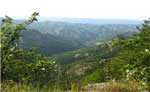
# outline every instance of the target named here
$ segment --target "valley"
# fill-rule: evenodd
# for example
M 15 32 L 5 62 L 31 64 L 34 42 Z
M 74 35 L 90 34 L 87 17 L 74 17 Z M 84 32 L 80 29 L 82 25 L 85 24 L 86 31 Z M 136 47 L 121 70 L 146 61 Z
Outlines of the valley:
M 98 24 L 91 24 L 73 23 L 49 21 L 42 22 L 44 21 L 40 22 L 34 23 L 28 26 L 27 31 L 24 31 L 23 41 L 26 48 L 31 48 L 29 47 L 35 46 L 39 47 L 40 52 L 48 56 L 50 55 L 62 53 L 65 51 L 71 51 L 86 47 L 95 46 L 96 43 L 100 42 L 104 42 L 109 41 L 113 39 L 117 38 L 118 35 L 124 35 L 129 36 L 129 37 L 138 32 L 137 28 L 135 27 L 139 25 L 121 24 L 102 24 L 104 25 Z M 43 40 L 47 39 L 46 40 L 46 41 Z M 53 51 L 54 50 L 56 51 Z
M 28 21 L 18 20 L 14 22 L 11 18 L 7 17 L 1 22 L 4 24 L 1 29 L 2 43 L 1 47 L 2 49 L 2 88 L 4 92 L 8 92 L 8 88 L 13 90 L 10 92 L 18 92 L 24 90 L 27 92 L 32 90 L 38 92 L 45 92 L 77 91 L 77 92 L 82 91 L 88 92 L 89 91 L 100 92 L 98 91 L 111 92 L 116 92 L 116 90 L 121 90 L 119 92 L 138 92 L 142 90 L 149 90 L 149 77 L 149 59 L 150 55 L 149 50 L 150 46 L 149 41 L 149 28 L 150 22 L 145 20 L 143 25 L 138 24 L 124 24 L 122 23 L 118 24 L 114 23 L 103 24 L 83 23 L 79 23 L 56 21 L 42 21 L 31 23 L 37 20 L 36 17 L 37 13 L 35 12 Z M 134 87 L 132 88 L 133 83 L 135 83 Z
M 69 23 L 65 22 L 47 22 L 49 21 L 45 22 L 34 23 L 28 27 L 28 29 L 23 32 L 23 44 L 22 44 L 25 48 L 38 47 L 37 51 L 47 56 L 51 61 L 55 61 L 59 66 L 58 70 L 58 74 L 56 74 L 57 78 L 53 80 L 53 84 L 54 83 L 61 88 L 67 88 L 72 83 L 76 83 L 81 86 L 87 85 L 87 84 L 91 83 L 104 82 L 108 79 L 105 74 L 106 70 L 104 68 L 108 66 L 107 63 L 111 61 L 109 60 L 122 50 L 121 49 L 119 45 L 113 45 L 113 42 L 118 41 L 118 39 L 127 39 L 131 38 L 136 34 L 138 33 L 138 29 L 136 27 L 139 25 L 121 24 L 107 24 L 103 25 L 89 24 Z

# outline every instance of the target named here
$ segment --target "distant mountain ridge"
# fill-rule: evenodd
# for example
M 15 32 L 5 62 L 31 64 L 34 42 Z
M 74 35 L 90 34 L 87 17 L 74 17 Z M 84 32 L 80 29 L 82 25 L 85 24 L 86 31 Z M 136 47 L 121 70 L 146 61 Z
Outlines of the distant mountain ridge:
M 56 36 L 68 39 L 73 39 L 81 41 L 82 43 L 89 44 L 89 42 L 98 41 L 106 41 L 110 40 L 114 38 L 119 34 L 123 34 L 129 32 L 137 32 L 136 26 L 138 26 L 139 25 L 122 24 L 102 24 L 104 25 L 90 24 L 74 23 L 61 22 L 47 21 L 41 21 L 33 23 L 32 24 L 28 26 L 28 28 L 37 30 L 38 31 L 42 33 L 47 33 Z
M 83 21 L 82 18 L 80 23 L 72 23 L 64 21 L 48 21 L 50 20 L 44 21 L 45 20 L 41 21 L 35 22 L 29 25 L 26 29 L 32 31 L 28 31 L 24 32 L 24 44 L 26 48 L 31 48 L 29 47 L 37 46 L 41 48 L 39 51 L 48 56 L 51 55 L 61 53 L 66 51 L 70 51 L 84 47 L 91 46 L 95 45 L 96 42 L 102 42 L 109 41 L 116 38 L 118 36 L 116 35 L 125 34 L 130 35 L 134 34 L 138 31 L 136 27 L 137 26 L 140 24 L 97 24 L 93 21 L 95 24 L 92 24 L 91 22 L 86 23 L 86 21 Z M 23 21 L 24 20 L 14 20 L 16 24 L 17 24 Z M 70 19 L 69 21 L 74 21 Z M 76 19 L 74 20 L 77 21 L 77 20 Z M 98 20 L 96 20 L 96 21 L 100 21 Z
M 64 18 L 58 17 L 60 18 L 56 17 L 41 17 L 40 16 L 39 21 L 53 21 L 62 22 L 75 23 L 90 24 L 99 24 L 97 25 L 102 24 L 140 24 L 144 21 L 141 20 L 131 19 L 98 19 L 94 18 L 96 19 L 92 18 Z
M 106 24 L 131 24 L 138 25 L 144 22 L 142 21 L 144 20 L 132 19 L 102 19 L 96 18 L 98 19 L 94 18 L 74 18 L 60 17 L 38 17 L 38 20 L 41 21 L 46 21 L 61 22 L 75 23 L 88 24 L 99 24 L 97 25 Z M 25 20 L 23 19 L 14 19 L 17 20 Z M 1 20 L 3 17 L 0 17 Z

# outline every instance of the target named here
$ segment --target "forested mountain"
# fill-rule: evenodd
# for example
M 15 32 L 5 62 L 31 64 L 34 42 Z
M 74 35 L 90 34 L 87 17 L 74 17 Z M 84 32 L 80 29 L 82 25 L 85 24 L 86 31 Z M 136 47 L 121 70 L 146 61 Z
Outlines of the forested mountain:
M 96 40 L 108 40 L 112 39 L 112 37 L 116 36 L 114 35 L 121 34 L 127 32 L 133 32 L 137 31 L 136 26 L 138 25 L 131 25 L 113 24 L 98 25 L 90 24 L 73 23 L 57 22 L 48 21 L 46 22 L 37 22 L 30 25 L 29 28 L 35 29 L 43 33 L 49 33 L 53 35 L 56 35 L 61 37 L 72 38 L 81 40 L 85 41 Z
M 91 46 L 95 45 L 96 42 L 102 42 L 111 40 L 116 38 L 118 34 L 119 35 L 121 34 L 126 35 L 132 35 L 136 33 L 137 32 L 136 25 L 125 25 L 117 24 L 119 25 L 114 24 L 108 25 L 102 25 L 84 24 L 69 23 L 59 22 L 51 22 L 47 21 L 49 22 L 36 22 L 28 26 L 27 31 L 24 31 L 23 34 L 23 44 L 25 45 L 24 48 L 27 48 L 25 49 L 32 47 L 32 46 L 39 47 L 39 52 L 40 52 L 48 56 L 51 55 L 61 53 L 66 51 L 70 51 L 78 49 L 84 47 Z
M 62 75 L 61 77 L 67 76 L 68 75 L 73 77 L 70 77 L 69 81 L 75 81 L 76 79 L 80 79 L 83 83 L 84 84 L 91 82 L 90 80 L 86 81 L 84 79 L 93 73 L 90 72 L 97 72 L 97 69 L 98 69 L 99 72 L 103 66 L 102 66 L 101 62 L 105 61 L 117 53 L 121 49 L 116 46 L 114 46 L 112 51 L 110 51 L 110 49 L 109 45 L 112 41 L 113 40 L 117 40 L 118 37 L 120 37 L 124 39 L 127 39 L 133 36 L 137 31 L 138 30 L 128 31 L 123 34 L 118 35 L 117 33 L 111 33 L 109 34 L 114 34 L 115 36 L 110 35 L 111 38 L 110 41 L 106 41 L 106 39 L 103 41 L 99 40 L 98 42 L 93 42 L 93 46 L 87 47 L 89 46 L 85 46 L 85 41 L 84 41 L 77 39 L 73 39 L 75 38 L 68 39 L 65 37 L 57 36 L 47 33 L 42 33 L 36 30 L 30 29 L 23 31 L 23 37 L 21 40 L 23 45 L 25 49 L 33 47 L 33 46 L 38 47 L 38 51 L 49 56 L 50 60 L 56 61 L 56 62 L 62 66 L 61 70 L 63 74 Z M 101 78 L 97 76 L 92 80 L 102 81 L 101 79 L 97 79 L 97 78 Z M 104 36 L 108 34 L 106 33 L 105 33 Z M 78 67 L 79 71 L 76 70 Z M 99 68 L 97 67 L 101 66 L 101 68 Z
M 65 54 L 56 55 L 49 58 L 53 60 L 54 60 L 61 65 L 62 79 L 71 82 L 79 83 L 76 85 L 86 85 L 90 83 L 104 82 L 108 80 L 120 80 L 127 77 L 132 79 L 130 80 L 134 80 L 131 78 L 133 78 L 138 81 L 139 80 L 144 80 L 145 85 L 150 85 L 149 84 L 149 80 L 150 76 L 149 77 L 150 71 L 149 73 L 150 58 L 149 47 L 150 49 L 149 40 L 149 29 L 150 29 L 149 25 L 150 21 L 145 21 L 146 24 L 142 25 L 144 26 L 141 30 L 140 32 L 133 36 L 129 36 L 125 35 L 125 38 L 121 36 L 118 36 L 118 41 L 117 39 L 110 41 L 105 42 L 103 43 L 99 43 L 95 46 L 88 48 L 81 49 L 76 51 L 64 53 Z M 149 86 L 144 86 L 147 88 L 149 88 Z M 59 80 L 63 83 L 64 81 Z M 142 68 L 144 67 L 145 69 Z
M 66 51 L 70 51 L 84 47 L 85 47 L 84 44 L 77 40 L 72 39 L 68 39 L 57 36 L 51 35 L 52 34 L 41 33 L 33 29 L 27 29 L 29 30 L 24 30 L 22 33 L 23 37 L 21 39 L 22 46 L 24 49 L 28 49 L 32 47 L 37 47 L 38 49 L 37 48 L 38 52 L 39 52 L 48 56 L 54 54 L 61 53 Z

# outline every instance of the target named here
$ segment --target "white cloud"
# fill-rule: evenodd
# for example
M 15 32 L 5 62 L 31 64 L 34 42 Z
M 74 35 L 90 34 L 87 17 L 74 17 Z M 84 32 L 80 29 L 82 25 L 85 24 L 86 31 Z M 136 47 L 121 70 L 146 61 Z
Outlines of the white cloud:
M 0 16 L 8 15 L 16 18 L 28 17 L 32 12 L 37 11 L 39 12 L 41 16 L 52 17 L 50 16 L 57 17 L 74 17 L 93 18 L 116 18 L 135 19 L 141 19 L 150 17 L 150 0 L 0 0 Z

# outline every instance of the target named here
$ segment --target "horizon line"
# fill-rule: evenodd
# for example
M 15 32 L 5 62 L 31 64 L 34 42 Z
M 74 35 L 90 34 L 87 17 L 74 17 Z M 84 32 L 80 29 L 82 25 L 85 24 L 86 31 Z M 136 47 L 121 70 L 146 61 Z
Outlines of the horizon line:
M 108 18 L 104 17 L 106 18 L 102 17 L 71 17 L 57 16 L 38 16 L 36 17 L 40 20 L 46 18 L 44 19 L 51 18 L 55 18 L 60 19 L 58 18 L 62 19 L 60 18 L 69 19 L 87 19 L 100 20 L 137 20 L 141 21 L 149 18 Z M 17 17 L 11 16 L 13 17 L 10 16 L 9 17 L 13 18 L 11 19 L 15 19 L 19 20 L 17 19 L 22 20 L 27 19 L 31 16 L 21 17 Z M 3 17 L 7 16 L 9 15 L 4 15 L 6 16 L 0 16 L 0 18 L 5 18 Z

